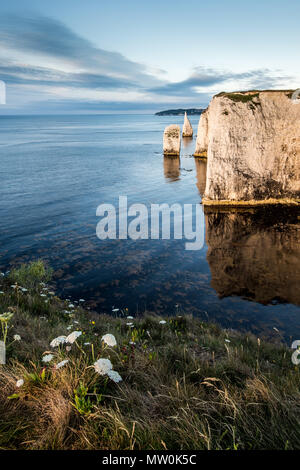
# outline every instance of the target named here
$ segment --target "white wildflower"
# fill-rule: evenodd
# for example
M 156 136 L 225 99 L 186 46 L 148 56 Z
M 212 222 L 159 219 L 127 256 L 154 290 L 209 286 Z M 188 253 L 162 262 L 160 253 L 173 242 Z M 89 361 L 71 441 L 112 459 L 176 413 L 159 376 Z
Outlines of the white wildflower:
M 112 308 L 112 312 L 118 312 L 120 310 L 117 308 L 113 309 Z
M 109 370 L 107 374 L 110 378 L 112 380 L 116 383 L 121 382 L 122 380 L 122 378 L 118 372 L 113 370 Z
M 13 337 L 14 340 L 17 341 L 21 341 L 21 336 L 17 334 L 16 333 Z
M 27 292 L 29 290 L 26 288 L 21 288 L 22 292 Z
M 78 337 L 82 335 L 82 332 L 80 331 L 73 331 L 73 332 L 69 334 L 66 338 L 66 342 L 71 344 L 75 342 Z
M 84 345 L 86 346 L 92 344 L 89 342 L 85 342 Z
M 97 373 L 101 374 L 99 375 L 104 375 L 108 374 L 109 371 L 112 370 L 112 364 L 110 360 L 109 359 L 101 358 L 94 363 L 94 367 Z
M 65 366 L 69 361 L 70 360 L 64 360 L 55 365 L 55 368 L 58 369 Z
M 159 321 L 159 324 L 164 324 L 168 323 L 164 320 Z
M 41 293 L 40 296 L 41 297 L 46 297 L 46 294 Z
M 54 357 L 52 354 L 46 354 L 48 355 L 44 355 L 42 359 L 43 360 L 41 361 L 46 363 L 51 361 Z
M 23 379 L 19 379 L 16 383 L 16 387 L 18 387 L 18 388 L 23 386 L 24 384 L 24 380 Z
M 85 302 L 85 300 L 83 299 L 79 299 L 79 302 Z
M 132 316 L 127 316 L 128 321 L 129 320 L 133 320 L 135 318 Z
M 101 338 L 103 342 L 107 344 L 107 345 L 112 347 L 117 345 L 117 342 L 115 336 L 111 334 L 106 334 Z
M 227 339 L 225 339 L 225 342 L 230 343 L 231 341 Z
M 71 303 L 67 306 L 70 308 L 74 308 L 74 304 Z
M 132 327 L 135 325 L 131 322 L 129 322 L 125 324 L 128 325 L 126 326 Z
M 2 291 L 0 291 L 0 294 L 4 294 L 4 292 Z
M 51 341 L 50 346 L 52 347 L 56 347 L 66 342 L 66 336 L 60 336 L 56 338 Z

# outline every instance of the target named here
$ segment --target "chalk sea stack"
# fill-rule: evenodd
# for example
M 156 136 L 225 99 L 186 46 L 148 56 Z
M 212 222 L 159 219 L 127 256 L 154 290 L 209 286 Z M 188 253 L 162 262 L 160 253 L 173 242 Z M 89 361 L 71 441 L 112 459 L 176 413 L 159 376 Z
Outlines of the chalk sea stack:
M 193 129 L 191 124 L 187 116 L 187 114 L 185 111 L 184 120 L 183 129 L 182 133 L 182 137 L 192 137 L 193 135 Z
M 221 93 L 213 98 L 207 110 L 202 114 L 200 119 L 197 140 L 196 154 L 206 150 L 208 158 L 206 188 L 203 203 L 207 205 L 234 205 L 239 204 L 252 205 L 269 203 L 300 204 L 300 104 L 292 100 L 293 90 L 283 91 L 255 91 L 231 93 Z
M 163 152 L 165 156 L 179 156 L 180 154 L 180 145 L 181 141 L 180 130 L 180 126 L 178 125 L 171 125 L 167 127 L 166 127 L 164 131 L 163 144 Z
M 199 123 L 197 132 L 196 147 L 194 155 L 196 157 L 202 157 L 206 158 L 207 156 L 208 142 L 208 114 L 206 109 L 201 115 L 199 121 Z

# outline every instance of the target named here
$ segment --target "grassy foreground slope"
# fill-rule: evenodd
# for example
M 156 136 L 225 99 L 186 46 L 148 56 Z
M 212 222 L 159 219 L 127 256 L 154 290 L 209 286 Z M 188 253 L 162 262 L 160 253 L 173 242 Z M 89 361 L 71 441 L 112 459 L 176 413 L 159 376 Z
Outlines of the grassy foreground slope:
M 181 316 L 164 318 L 145 316 L 132 319 L 127 310 L 114 312 L 112 316 L 95 314 L 84 309 L 84 303 L 58 299 L 48 286 L 52 273 L 40 262 L 35 262 L 0 278 L 0 307 L 2 334 L 5 338 L 7 351 L 6 364 L 0 366 L 0 449 L 165 449 L 169 450 L 210 449 L 300 449 L 300 380 L 299 367 L 291 363 L 291 350 L 283 345 L 264 342 L 253 336 L 224 330 L 213 324 L 204 323 L 189 316 Z M 110 359 L 115 375 L 100 375 L 93 365 L 100 358 Z M 50 342 L 61 335 L 67 336 L 75 331 L 80 332 L 70 337 L 70 342 L 51 347 Z M 114 335 L 117 345 L 110 345 L 101 340 L 104 334 Z M 108 343 L 114 344 L 110 335 Z

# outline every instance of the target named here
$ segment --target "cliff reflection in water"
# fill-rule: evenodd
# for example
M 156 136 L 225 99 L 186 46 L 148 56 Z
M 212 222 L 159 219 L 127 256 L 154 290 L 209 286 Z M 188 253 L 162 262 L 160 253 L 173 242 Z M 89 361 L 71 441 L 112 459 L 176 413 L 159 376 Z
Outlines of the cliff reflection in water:
M 194 157 L 196 169 L 197 185 L 198 190 L 201 197 L 203 197 L 205 191 L 206 181 L 207 162 L 205 159 L 195 158 Z
M 164 175 L 167 180 L 172 181 L 176 181 L 180 179 L 180 158 L 175 156 L 164 156 Z
M 187 149 L 192 151 L 191 152 L 193 151 L 193 146 L 192 148 L 193 142 L 193 137 L 183 137 L 182 139 L 182 143 L 183 149 Z
M 212 277 L 211 284 L 221 298 L 235 295 L 264 304 L 275 303 L 291 303 L 300 306 L 300 209 L 271 207 L 242 210 L 210 209 L 205 209 L 206 223 L 206 236 L 208 248 L 207 257 Z

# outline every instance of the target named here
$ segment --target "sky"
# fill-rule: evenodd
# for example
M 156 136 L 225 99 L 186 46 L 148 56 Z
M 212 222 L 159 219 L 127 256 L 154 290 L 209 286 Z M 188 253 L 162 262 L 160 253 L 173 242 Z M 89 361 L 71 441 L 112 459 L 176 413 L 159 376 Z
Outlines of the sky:
M 171 108 L 205 108 L 213 95 L 222 91 L 233 91 L 251 89 L 295 89 L 300 87 L 300 64 L 298 52 L 300 40 L 300 0 L 225 0 L 190 0 L 186 2 L 175 0 L 152 0 L 148 2 L 141 0 L 116 0 L 112 1 L 94 0 L 55 0 L 48 1 L 34 0 L 11 0 L 0 4 L 0 80 L 6 84 L 6 104 L 0 104 L 0 114 L 134 113 L 148 113 Z

